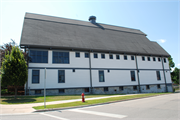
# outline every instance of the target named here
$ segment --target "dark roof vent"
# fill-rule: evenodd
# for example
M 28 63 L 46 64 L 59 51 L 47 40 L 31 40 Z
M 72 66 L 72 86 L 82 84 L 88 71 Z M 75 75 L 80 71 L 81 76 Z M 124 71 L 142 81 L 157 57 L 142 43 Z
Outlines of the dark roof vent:
M 90 16 L 89 19 L 90 22 L 92 23 L 96 23 L 96 17 L 94 16 Z

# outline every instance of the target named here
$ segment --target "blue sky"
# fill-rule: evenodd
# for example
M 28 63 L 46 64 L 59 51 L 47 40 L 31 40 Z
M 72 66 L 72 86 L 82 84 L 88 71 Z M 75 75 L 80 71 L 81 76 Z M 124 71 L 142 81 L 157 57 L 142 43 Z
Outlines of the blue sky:
M 23 22 L 25 13 L 27 12 L 55 16 L 74 19 L 88 21 L 89 16 L 94 15 L 97 17 L 97 22 L 107 24 L 126 27 L 132 28 L 139 29 L 145 33 L 146 33 L 149 40 L 158 42 L 172 57 L 175 63 L 176 67 L 180 68 L 180 53 L 180 49 L 179 30 L 180 26 L 179 21 L 179 9 L 180 1 L 178 0 L 117 0 L 76 0 L 72 1 L 68 0 L 34 0 L 10 0 L 12 1 L 5 0 L 1 0 L 0 5 L 0 46 L 4 43 L 10 42 L 10 38 L 14 40 L 19 44 L 21 35 Z

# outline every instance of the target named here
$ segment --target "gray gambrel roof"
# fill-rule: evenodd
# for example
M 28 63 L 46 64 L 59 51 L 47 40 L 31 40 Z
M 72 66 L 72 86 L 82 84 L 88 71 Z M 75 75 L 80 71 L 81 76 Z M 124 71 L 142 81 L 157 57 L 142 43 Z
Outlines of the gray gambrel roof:
M 97 52 L 110 52 L 114 53 L 135 54 L 147 55 L 162 56 L 170 56 L 158 43 L 150 41 L 146 36 L 146 34 L 137 29 L 133 29 L 122 27 L 103 24 L 98 23 L 94 24 L 88 21 L 84 21 L 62 18 L 36 14 L 26 13 L 24 20 L 24 22 L 21 39 L 20 46 L 26 46 L 32 48 L 38 48 L 61 49 L 67 49 L 82 50 L 89 51 L 89 50 Z

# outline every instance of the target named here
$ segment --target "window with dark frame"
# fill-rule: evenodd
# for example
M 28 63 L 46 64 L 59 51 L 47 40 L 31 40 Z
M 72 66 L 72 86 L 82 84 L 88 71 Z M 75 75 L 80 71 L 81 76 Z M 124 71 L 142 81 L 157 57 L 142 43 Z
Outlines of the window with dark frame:
M 150 86 L 148 85 L 146 85 L 146 90 L 150 89 Z
M 98 54 L 96 53 L 94 53 L 94 58 L 98 58 Z
M 151 61 L 150 57 L 148 57 L 148 61 Z
M 116 55 L 116 59 L 120 59 L 120 55 Z
M 65 93 L 65 89 L 59 89 L 59 93 Z
M 166 63 L 166 58 L 164 58 L 164 63 Z
M 41 90 L 35 90 L 35 94 L 41 94 Z
M 133 90 L 137 90 L 137 86 L 133 86 Z
M 134 60 L 134 56 L 131 56 L 131 60 Z
M 124 60 L 127 60 L 127 55 L 124 55 Z
M 158 58 L 158 61 L 161 61 L 161 58 Z
M 142 57 L 142 61 L 145 61 L 145 57 L 143 55 Z
M 131 81 L 136 81 L 135 76 L 135 71 L 130 71 L 131 75 Z
M 121 91 L 123 91 L 123 86 L 120 86 L 119 89 Z
M 89 88 L 85 88 L 84 90 L 86 94 L 87 93 L 89 92 Z
M 157 58 L 153 57 L 153 61 L 156 61 L 156 59 Z
M 29 62 L 32 63 L 48 63 L 48 51 L 42 51 L 34 50 L 30 50 L 30 58 Z
M 99 71 L 99 82 L 104 82 L 105 81 L 104 78 L 104 71 Z
M 104 87 L 104 91 L 107 92 L 108 91 L 108 87 Z
M 63 52 L 53 51 L 53 63 L 67 64 L 69 64 L 69 52 Z
M 89 53 L 85 53 L 85 58 L 89 58 Z
M 105 54 L 101 54 L 101 58 L 104 59 L 105 59 Z
M 32 70 L 32 83 L 39 83 L 39 70 Z
M 159 90 L 161 88 L 160 84 L 158 84 L 157 87 Z
M 113 55 L 111 53 L 109 56 L 109 59 L 113 59 Z
M 76 57 L 80 57 L 80 52 L 76 52 Z
M 65 70 L 58 70 L 58 83 L 65 83 Z
M 156 71 L 157 79 L 157 80 L 161 80 L 160 71 Z

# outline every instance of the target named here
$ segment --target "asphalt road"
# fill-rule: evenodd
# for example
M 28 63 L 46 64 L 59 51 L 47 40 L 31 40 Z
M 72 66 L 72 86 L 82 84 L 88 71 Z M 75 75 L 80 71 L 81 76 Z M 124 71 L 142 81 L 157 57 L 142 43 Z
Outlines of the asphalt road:
M 95 106 L 91 107 L 78 108 L 74 109 L 63 110 L 47 112 L 36 113 L 26 114 L 6 115 L 4 115 L 0 116 L 0 120 L 120 120 L 118 119 L 127 120 L 180 120 L 180 93 L 174 93 L 176 94 L 165 95 L 147 98 L 140 99 L 121 102 Z

